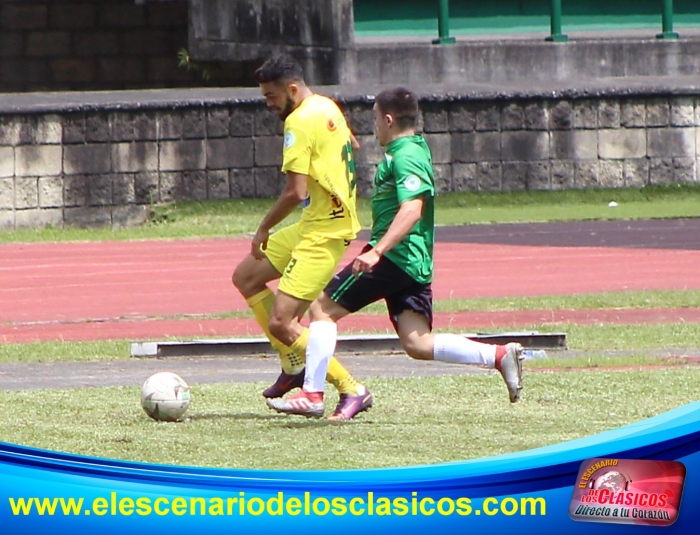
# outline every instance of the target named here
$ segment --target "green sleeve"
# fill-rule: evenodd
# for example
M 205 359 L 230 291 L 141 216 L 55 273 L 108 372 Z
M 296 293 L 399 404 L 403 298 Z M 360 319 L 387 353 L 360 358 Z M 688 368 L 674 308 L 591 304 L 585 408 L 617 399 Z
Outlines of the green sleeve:
M 428 194 L 434 197 L 434 182 L 433 175 L 430 163 L 426 158 L 420 155 L 406 151 L 395 155 L 393 162 L 393 173 L 396 179 L 398 202 L 402 203 Z

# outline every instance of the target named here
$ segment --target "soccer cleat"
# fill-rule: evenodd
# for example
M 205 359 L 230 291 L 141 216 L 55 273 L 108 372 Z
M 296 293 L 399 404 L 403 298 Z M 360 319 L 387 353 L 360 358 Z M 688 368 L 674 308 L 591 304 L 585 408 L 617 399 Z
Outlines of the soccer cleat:
M 365 411 L 372 407 L 373 403 L 373 395 L 365 388 L 365 393 L 361 395 L 340 394 L 339 402 L 338 403 L 333 414 L 327 420 L 336 421 L 349 420 L 361 412 Z
M 302 388 L 304 381 L 304 369 L 298 374 L 288 374 L 283 371 L 280 374 L 274 384 L 273 384 L 263 391 L 262 395 L 266 398 L 281 398 L 287 393 L 296 388 Z
M 524 348 L 518 343 L 510 343 L 506 345 L 506 353 L 500 361 L 499 371 L 503 378 L 507 386 L 511 403 L 516 403 L 519 399 L 522 388 L 522 363 L 525 357 L 522 353 Z
M 325 408 L 322 395 L 321 393 L 308 393 L 303 390 L 286 398 L 268 399 L 266 403 L 272 409 L 280 413 L 301 415 L 307 417 L 319 418 L 324 415 Z

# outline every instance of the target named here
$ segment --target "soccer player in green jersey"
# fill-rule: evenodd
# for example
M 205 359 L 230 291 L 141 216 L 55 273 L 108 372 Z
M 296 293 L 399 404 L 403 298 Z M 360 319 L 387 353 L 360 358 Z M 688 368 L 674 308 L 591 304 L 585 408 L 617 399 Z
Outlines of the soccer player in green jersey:
M 279 412 L 316 417 L 322 416 L 325 410 L 323 399 L 326 371 L 337 342 L 337 321 L 375 301 L 384 299 L 391 319 L 404 349 L 411 358 L 490 367 L 498 370 L 506 383 L 511 403 L 517 402 L 522 388 L 522 346 L 516 343 L 497 345 L 481 343 L 456 334 L 432 333 L 432 294 L 435 191 L 431 152 L 423 137 L 415 132 L 419 110 L 416 96 L 402 87 L 383 91 L 377 95 L 374 107 L 375 133 L 386 154 L 377 169 L 372 200 L 373 227 L 370 240 L 357 258 L 336 275 L 310 307 L 310 333 L 307 346 L 305 376 L 302 391 L 286 398 L 268 399 L 268 405 Z M 344 396 L 330 419 L 341 420 L 350 419 L 371 406 L 373 400 L 368 391 Z

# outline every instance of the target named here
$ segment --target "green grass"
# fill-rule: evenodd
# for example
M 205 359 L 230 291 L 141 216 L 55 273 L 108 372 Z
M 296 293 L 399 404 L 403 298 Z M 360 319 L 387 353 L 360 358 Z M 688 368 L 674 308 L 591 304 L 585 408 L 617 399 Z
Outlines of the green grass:
M 658 361 L 649 351 L 657 352 L 661 350 L 684 349 L 697 347 L 700 339 L 700 323 L 685 323 L 646 325 L 579 325 L 562 323 L 564 324 L 526 325 L 518 327 L 518 331 L 565 332 L 569 349 L 588 352 L 590 359 L 603 358 L 595 361 L 598 365 L 608 365 L 609 356 L 599 356 L 607 351 L 617 351 L 634 352 L 635 358 L 651 358 Z M 130 344 L 126 341 L 113 341 L 12 343 L 0 344 L 0 364 L 37 362 L 100 361 L 130 360 Z M 476 326 L 469 332 L 494 332 L 493 328 Z
M 569 190 L 563 191 L 479 192 L 452 193 L 439 195 L 436 201 L 436 222 L 440 225 L 457 225 L 520 222 L 544 222 L 548 221 L 700 217 L 700 186 L 688 185 L 652 186 L 638 189 Z M 273 199 L 236 199 L 223 201 L 187 202 L 155 206 L 147 223 L 137 227 L 114 230 L 106 228 L 56 228 L 24 229 L 0 232 L 0 243 L 46 241 L 50 242 L 69 241 L 170 239 L 238 236 L 252 232 L 274 201 Z M 360 218 L 364 227 L 369 227 L 371 220 L 369 201 L 362 198 L 359 203 Z M 619 203 L 618 208 L 609 208 L 608 204 L 612 199 Z M 286 221 L 291 223 L 299 217 L 298 210 Z
M 434 307 L 435 312 L 492 311 L 553 310 L 619 310 L 665 308 L 696 308 L 700 306 L 700 290 L 651 290 L 644 291 L 610 292 L 585 294 L 490 298 L 451 299 L 435 300 Z M 377 303 L 364 308 L 361 313 L 372 314 L 386 314 L 386 306 L 382 303 Z
M 610 324 L 596 325 L 585 325 L 567 324 L 534 326 L 541 332 L 566 332 L 568 348 L 585 351 L 622 351 L 635 350 L 642 354 L 648 350 L 660 350 L 676 348 L 697 348 L 700 337 L 700 323 L 671 323 L 669 324 L 632 325 L 614 325 Z
M 260 384 L 194 385 L 189 420 L 182 423 L 160 423 L 150 420 L 140 408 L 138 388 L 127 387 L 19 392 L 4 392 L 0 400 L 0 441 L 87 455 L 165 464 L 264 469 L 343 469 L 419 465 L 463 460 L 525 450 L 591 435 L 648 418 L 697 400 L 700 369 L 680 368 L 649 371 L 562 373 L 527 373 L 524 397 L 518 405 L 509 405 L 501 379 L 495 374 L 407 379 L 376 379 L 366 382 L 376 396 L 376 407 L 345 425 L 272 414 L 262 403 L 259 394 Z M 457 403 L 465 410 L 453 410 Z
M 120 340 L 116 341 L 47 342 L 19 343 L 6 343 L 0 344 L 0 363 L 59 362 L 104 361 L 126 359 L 130 358 L 130 345 L 128 341 Z

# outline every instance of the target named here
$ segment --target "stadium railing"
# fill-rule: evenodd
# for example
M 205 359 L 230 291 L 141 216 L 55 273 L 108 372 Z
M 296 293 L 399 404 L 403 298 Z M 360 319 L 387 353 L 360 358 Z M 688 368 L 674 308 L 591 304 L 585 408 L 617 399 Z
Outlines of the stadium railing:
M 438 18 L 438 38 L 433 40 L 432 43 L 442 45 L 455 43 L 456 39 L 450 36 L 449 23 L 449 6 L 450 0 L 437 0 Z M 562 0 L 550 0 L 550 34 L 545 40 L 553 42 L 564 42 L 568 41 L 568 36 L 562 32 Z M 660 39 L 676 39 L 680 36 L 673 29 L 673 0 L 660 0 L 662 4 L 661 16 L 662 22 L 662 31 L 655 36 Z

